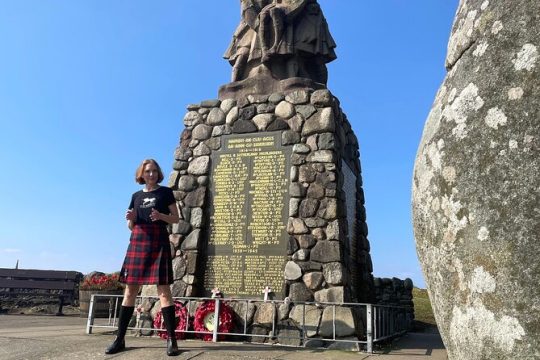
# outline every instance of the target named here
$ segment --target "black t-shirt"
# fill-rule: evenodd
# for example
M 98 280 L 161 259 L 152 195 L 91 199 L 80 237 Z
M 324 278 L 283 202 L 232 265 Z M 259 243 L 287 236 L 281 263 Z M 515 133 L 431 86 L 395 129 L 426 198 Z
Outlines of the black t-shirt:
M 136 214 L 135 224 L 160 224 L 167 225 L 165 221 L 160 220 L 153 222 L 150 218 L 151 211 L 154 207 L 159 212 L 165 214 L 170 214 L 168 206 L 176 202 L 172 190 L 167 187 L 161 186 L 155 190 L 148 192 L 141 190 L 133 194 L 129 207 L 129 209 L 134 209 Z

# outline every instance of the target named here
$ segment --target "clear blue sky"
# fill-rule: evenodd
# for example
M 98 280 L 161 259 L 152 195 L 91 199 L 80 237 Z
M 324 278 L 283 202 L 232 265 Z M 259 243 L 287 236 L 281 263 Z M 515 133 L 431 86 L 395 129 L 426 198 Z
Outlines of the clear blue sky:
M 133 179 L 134 170 L 144 157 L 156 158 L 168 176 L 188 104 L 216 98 L 218 87 L 229 81 L 231 67 L 221 57 L 239 20 L 239 0 L 0 0 L 0 153 L 2 201 L 0 208 L 0 267 L 13 267 L 19 258 L 21 268 L 78 270 L 85 273 L 94 270 L 110 272 L 119 270 L 130 237 L 123 217 L 131 195 L 138 188 Z M 411 221 L 410 199 L 413 165 L 422 130 L 436 92 L 445 74 L 444 63 L 447 42 L 458 0 L 319 0 L 338 46 L 338 59 L 329 65 L 329 88 L 339 99 L 359 139 L 374 276 L 410 278 L 419 286 L 425 287 L 416 254 Z

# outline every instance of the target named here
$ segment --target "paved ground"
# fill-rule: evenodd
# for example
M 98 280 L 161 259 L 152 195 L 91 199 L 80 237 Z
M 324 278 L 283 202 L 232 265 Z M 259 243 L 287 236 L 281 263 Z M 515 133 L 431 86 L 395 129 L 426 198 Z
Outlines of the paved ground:
M 138 360 L 155 359 L 172 359 L 165 354 L 165 342 L 158 338 L 127 337 L 127 351 L 114 355 L 105 355 L 103 351 L 115 337 L 105 330 L 95 329 L 92 335 L 85 335 L 86 319 L 73 316 L 60 317 L 37 315 L 0 315 L 0 360 L 45 359 L 134 359 Z M 287 348 L 274 346 L 233 343 L 213 343 L 191 340 L 178 343 L 183 351 L 176 359 L 183 360 L 303 360 L 347 360 L 351 359 L 362 360 L 446 360 L 447 356 L 439 335 L 426 333 L 410 333 L 375 354 L 358 353 L 339 351 Z

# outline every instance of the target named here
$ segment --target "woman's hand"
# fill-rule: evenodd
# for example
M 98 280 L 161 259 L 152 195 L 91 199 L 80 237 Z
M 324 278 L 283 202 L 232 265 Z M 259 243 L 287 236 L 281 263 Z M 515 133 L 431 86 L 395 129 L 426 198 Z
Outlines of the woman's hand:
M 136 215 L 133 209 L 128 209 L 125 216 L 126 220 L 131 221 L 135 221 L 136 219 Z
M 152 211 L 150 215 L 150 219 L 153 221 L 162 220 L 162 214 L 159 212 L 154 208 L 152 208 Z

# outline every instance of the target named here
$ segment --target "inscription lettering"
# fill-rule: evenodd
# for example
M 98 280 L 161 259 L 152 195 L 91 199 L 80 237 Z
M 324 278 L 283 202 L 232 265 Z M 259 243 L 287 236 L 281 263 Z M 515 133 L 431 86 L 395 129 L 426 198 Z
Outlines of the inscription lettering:
M 204 287 L 207 293 L 214 287 L 218 287 L 227 296 L 260 296 L 262 290 L 266 285 L 277 291 L 283 287 L 283 270 L 286 259 L 286 223 L 288 211 L 288 169 L 289 149 L 280 145 L 281 136 L 278 132 L 270 135 L 256 136 L 225 136 L 224 149 L 213 154 L 213 163 L 211 188 L 213 197 L 213 206 L 210 218 L 210 233 L 208 243 L 208 256 L 205 270 Z

